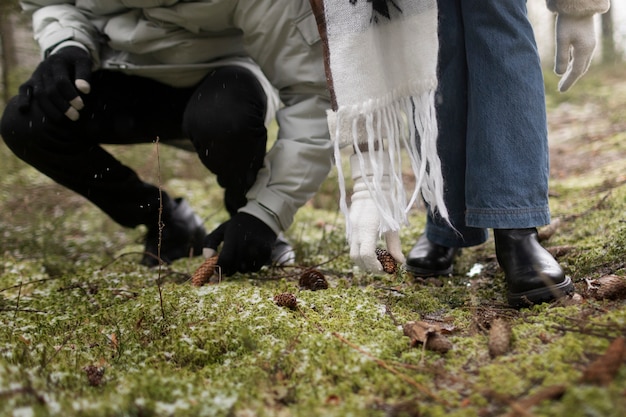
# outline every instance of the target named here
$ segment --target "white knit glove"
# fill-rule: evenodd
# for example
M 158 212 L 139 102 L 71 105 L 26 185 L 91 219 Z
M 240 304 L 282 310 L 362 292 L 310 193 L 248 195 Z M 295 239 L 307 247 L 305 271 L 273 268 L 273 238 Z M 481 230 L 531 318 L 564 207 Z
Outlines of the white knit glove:
M 593 14 L 585 16 L 574 16 L 558 13 L 556 23 L 556 42 L 555 73 L 562 77 L 558 87 L 560 92 L 565 92 L 581 77 L 585 74 L 589 67 L 596 45 L 596 40 Z
M 377 257 L 375 252 L 380 235 L 380 228 L 381 224 L 379 210 L 365 182 L 364 177 L 373 178 L 373 168 L 367 152 L 363 152 L 364 169 L 363 173 L 356 153 L 352 155 L 350 160 L 352 172 L 352 178 L 354 182 L 349 214 L 350 230 L 350 256 L 353 262 L 361 269 L 371 272 L 382 272 L 383 268 Z M 396 261 L 403 264 L 405 260 L 401 247 L 398 231 L 389 231 L 384 233 L 387 250 L 394 257 Z M 383 173 L 382 179 L 379 183 L 382 197 L 392 202 L 390 190 L 389 174 L 389 165 L 386 163 L 379 167 Z

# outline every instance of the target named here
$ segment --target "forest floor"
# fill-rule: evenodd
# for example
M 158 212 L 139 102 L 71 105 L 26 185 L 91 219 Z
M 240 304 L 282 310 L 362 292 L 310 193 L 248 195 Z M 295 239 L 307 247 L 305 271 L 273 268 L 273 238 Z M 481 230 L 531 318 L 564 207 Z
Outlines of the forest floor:
M 389 275 L 366 274 L 353 267 L 347 253 L 342 216 L 337 209 L 337 179 L 333 173 L 316 196 L 299 213 L 287 235 L 296 248 L 296 265 L 283 268 L 269 267 L 256 274 L 238 275 L 198 287 L 190 284 L 191 275 L 204 261 L 200 258 L 183 259 L 152 271 L 138 265 L 145 229 L 128 230 L 118 226 L 82 198 L 64 189 L 19 161 L 0 143 L 0 416 L 360 416 L 626 416 L 626 72 L 623 65 L 613 68 L 595 68 L 567 94 L 557 94 L 555 75 L 545 73 L 551 150 L 551 225 L 540 229 L 544 245 L 555 255 L 576 286 L 576 296 L 519 310 L 507 307 L 503 274 L 496 262 L 492 239 L 483 245 L 462 250 L 452 276 L 426 280 L 414 278 L 401 269 Z M 185 195 L 210 230 L 226 219 L 219 188 L 190 153 L 153 144 L 109 149 L 148 180 L 161 185 L 173 195 Z M 416 208 L 400 237 L 406 254 L 424 227 L 424 212 Z M 329 288 L 311 292 L 300 285 L 300 277 L 312 267 L 327 281 Z M 294 309 L 278 305 L 274 297 L 285 292 L 297 297 Z

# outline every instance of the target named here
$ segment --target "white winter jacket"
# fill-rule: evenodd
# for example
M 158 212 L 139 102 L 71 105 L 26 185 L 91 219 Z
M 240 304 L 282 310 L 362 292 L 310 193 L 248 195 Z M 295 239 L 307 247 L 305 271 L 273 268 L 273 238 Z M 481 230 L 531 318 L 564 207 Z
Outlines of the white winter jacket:
M 548 9 L 553 12 L 574 16 L 590 16 L 599 13 L 604 13 L 610 8 L 610 0 L 546 0 Z
M 22 9 L 32 14 L 34 35 L 44 57 L 65 45 L 79 45 L 89 50 L 94 61 L 94 67 L 121 71 L 154 79 L 173 86 L 190 86 L 200 81 L 212 67 L 228 64 L 243 65 L 256 72 L 270 98 L 277 92 L 283 105 L 275 114 L 279 127 L 278 140 L 266 156 L 265 163 L 248 195 L 248 204 L 240 210 L 260 218 L 277 233 L 289 227 L 298 208 L 311 198 L 330 171 L 332 150 L 326 119 L 326 110 L 330 107 L 323 63 L 321 42 L 308 0 L 21 0 Z

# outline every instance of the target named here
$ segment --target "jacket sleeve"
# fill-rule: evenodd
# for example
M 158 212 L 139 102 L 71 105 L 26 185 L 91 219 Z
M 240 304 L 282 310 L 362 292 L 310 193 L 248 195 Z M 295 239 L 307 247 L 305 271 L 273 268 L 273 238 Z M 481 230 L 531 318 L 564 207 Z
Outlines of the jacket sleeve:
M 610 8 L 610 0 L 546 0 L 548 9 L 553 12 L 574 16 L 587 16 L 599 13 L 604 13 Z
M 21 0 L 20 4 L 24 12 L 32 16 L 33 35 L 40 48 L 44 58 L 56 48 L 64 44 L 80 46 L 89 50 L 97 66 L 99 53 L 99 32 L 95 24 L 82 12 L 76 7 L 74 0 Z
M 260 218 L 276 232 L 286 229 L 292 224 L 296 211 L 313 196 L 327 176 L 332 166 L 332 145 L 328 131 L 326 112 L 331 106 L 324 71 L 321 40 L 308 0 L 241 0 L 235 17 L 237 24 L 244 31 L 244 41 L 251 56 L 259 65 L 269 80 L 278 91 L 283 107 L 278 110 L 276 117 L 279 128 L 277 141 L 267 154 L 264 165 L 259 173 L 255 184 L 248 194 L 248 204 L 240 210 Z

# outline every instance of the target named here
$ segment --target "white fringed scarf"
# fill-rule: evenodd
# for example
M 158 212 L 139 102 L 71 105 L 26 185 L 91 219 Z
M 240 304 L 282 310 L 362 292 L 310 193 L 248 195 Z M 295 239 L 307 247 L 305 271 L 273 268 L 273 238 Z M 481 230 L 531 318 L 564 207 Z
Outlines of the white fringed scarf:
M 392 204 L 380 194 L 382 170 L 377 168 L 366 184 L 377 205 L 381 220 L 380 233 L 399 230 L 407 221 L 407 212 L 416 201 L 420 193 L 433 211 L 448 221 L 448 214 L 443 197 L 443 179 L 436 144 L 438 132 L 434 101 L 437 84 L 438 21 L 436 0 L 311 0 L 324 45 L 326 70 L 333 108 L 327 114 L 330 133 L 335 145 L 335 157 L 339 179 L 341 209 L 348 219 L 345 185 L 340 150 L 352 144 L 362 167 L 364 154 L 360 149 L 377 150 L 383 149 L 388 152 L 390 171 Z M 401 148 L 406 149 L 417 184 L 408 200 L 402 177 Z M 381 152 L 369 152 L 372 167 L 381 167 Z

